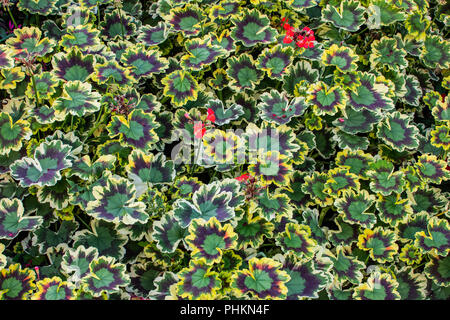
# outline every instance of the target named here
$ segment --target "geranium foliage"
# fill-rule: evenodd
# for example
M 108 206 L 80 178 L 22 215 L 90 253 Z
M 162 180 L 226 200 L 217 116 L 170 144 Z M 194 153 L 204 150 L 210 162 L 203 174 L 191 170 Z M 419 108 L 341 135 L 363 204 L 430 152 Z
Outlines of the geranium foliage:
M 286 271 L 282 271 L 280 263 L 272 259 L 264 258 L 260 259 L 254 258 L 248 262 L 249 268 L 236 273 L 233 279 L 233 288 L 237 295 L 247 295 L 262 299 L 268 298 L 275 299 L 282 299 L 286 298 L 287 290 L 286 284 L 291 278 Z
M 0 8 L 0 300 L 253 300 L 450 300 L 450 96 L 450 53 L 448 4 L 444 1 L 404 0 L 122 0 L 2 0 Z

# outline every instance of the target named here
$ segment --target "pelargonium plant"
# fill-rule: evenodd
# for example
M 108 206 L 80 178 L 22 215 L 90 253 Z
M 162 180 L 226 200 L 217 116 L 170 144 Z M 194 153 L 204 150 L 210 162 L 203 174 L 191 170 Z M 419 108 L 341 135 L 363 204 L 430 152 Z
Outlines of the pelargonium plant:
M 0 5 L 0 197 L 0 300 L 72 300 L 103 299 L 188 300 L 192 299 L 373 300 L 450 300 L 450 106 L 450 66 L 449 15 L 445 1 L 393 0 L 341 1 L 259 0 L 120 0 L 1 0 Z

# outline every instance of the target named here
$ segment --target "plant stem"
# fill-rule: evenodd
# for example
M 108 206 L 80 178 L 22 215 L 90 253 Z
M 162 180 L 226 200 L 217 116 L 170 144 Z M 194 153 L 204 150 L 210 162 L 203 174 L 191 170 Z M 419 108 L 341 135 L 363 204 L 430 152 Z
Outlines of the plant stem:
M 363 28 L 355 33 L 354 33 L 350 36 L 355 36 L 360 34 L 368 29 L 369 28 L 365 27 Z
M 89 229 L 87 230 L 91 230 L 90 226 L 83 220 L 81 218 L 79 214 L 76 214 L 76 215 L 82 223 L 84 225 Z
M 194 162 L 192 167 L 192 171 L 194 171 L 195 166 L 197 166 L 198 157 L 201 151 L 200 148 L 201 150 L 201 141 L 198 142 L 198 150 L 196 151 L 198 151 L 196 154 L 195 141 L 197 140 L 194 140 Z
M 417 269 L 421 267 L 427 263 L 429 262 L 427 261 L 426 261 L 421 264 L 415 267 L 415 269 Z
M 162 104 L 166 102 L 170 97 L 166 96 L 159 102 Z
M 9 6 L 4 6 L 5 10 L 8 11 L 10 17 L 13 23 L 15 28 L 17 28 L 17 24 L 15 20 L 13 15 L 12 14 L 11 10 L 10 10 Z
M 324 209 L 323 209 L 319 217 L 319 219 L 318 223 L 321 228 L 322 224 L 322 223 L 327 211 L 329 211 Z
M 193 173 L 194 173 L 196 165 L 195 162 L 197 160 L 194 160 L 194 163 L 193 163 L 191 167 L 190 165 L 189 174 L 191 177 Z
M 213 180 L 216 176 L 217 172 L 215 169 L 214 171 L 210 181 L 213 182 Z
M 5 249 L 9 247 L 13 241 L 14 239 L 14 238 L 10 240 L 9 241 L 6 245 L 5 243 Z
M 438 217 L 447 213 L 448 211 L 449 210 L 444 210 L 444 211 L 434 216 L 434 217 Z
M 92 133 L 97 129 L 99 124 L 100 124 L 101 121 L 100 121 L 103 115 L 102 112 L 104 108 L 103 107 L 100 111 L 98 118 L 97 118 L 95 123 L 93 127 L 90 131 Z
M 72 131 L 73 127 L 73 115 L 71 115 L 71 122 L 70 127 L 70 131 Z
M 29 71 L 31 75 L 32 83 L 35 96 L 36 104 L 37 108 L 39 108 L 40 107 L 39 98 L 36 85 L 34 74 L 30 69 Z
M 103 110 L 106 109 L 102 106 L 99 113 L 98 117 L 95 122 L 94 125 L 88 133 L 86 137 L 83 141 L 83 143 L 87 140 L 94 131 L 98 128 L 101 123 L 101 121 L 100 121 L 103 115 Z
M 125 36 L 124 33 L 125 35 L 124 28 L 122 15 L 122 11 L 120 8 L 119 10 L 119 14 L 121 21 L 121 27 L 122 35 L 122 39 L 125 39 Z
M 98 28 L 100 31 L 100 8 L 98 0 L 97 2 L 97 22 Z
M 203 19 L 200 24 L 201 28 L 201 36 L 205 35 L 204 34 Z

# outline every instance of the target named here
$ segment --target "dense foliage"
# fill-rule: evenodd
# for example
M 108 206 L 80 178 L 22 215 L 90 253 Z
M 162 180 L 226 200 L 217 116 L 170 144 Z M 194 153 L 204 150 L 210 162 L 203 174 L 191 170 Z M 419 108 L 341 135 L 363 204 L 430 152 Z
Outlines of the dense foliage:
M 446 1 L 408 0 L 171 0 L 0 0 L 0 96 L 2 100 L 0 123 L 0 299 L 450 299 L 449 157 L 450 141 L 450 76 L 449 7 Z

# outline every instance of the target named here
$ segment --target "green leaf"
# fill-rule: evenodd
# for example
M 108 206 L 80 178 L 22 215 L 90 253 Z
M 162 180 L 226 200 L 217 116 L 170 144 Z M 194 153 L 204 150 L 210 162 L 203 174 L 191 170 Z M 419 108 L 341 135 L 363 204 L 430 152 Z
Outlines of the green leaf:
M 251 258 L 248 262 L 249 268 L 238 271 L 233 277 L 232 287 L 234 291 L 238 296 L 246 295 L 250 294 L 252 298 L 263 299 L 285 299 L 288 291 L 286 284 L 291 278 L 286 271 L 282 271 L 280 263 L 272 259 L 266 258 Z
M 224 250 L 233 249 L 236 247 L 238 235 L 233 231 L 233 227 L 229 224 L 223 225 L 214 217 L 206 221 L 203 219 L 194 219 L 189 227 L 189 234 L 185 239 L 186 242 L 192 250 L 191 255 L 193 259 L 204 259 L 206 264 L 213 264 L 221 260 L 222 253 Z
M 126 271 L 126 266 L 121 263 L 116 263 L 114 257 L 99 257 L 91 262 L 89 266 L 90 273 L 82 280 L 85 285 L 85 290 L 94 296 L 99 296 L 103 293 L 113 293 L 118 291 L 120 287 L 126 286 L 130 283 L 130 279 Z
M 240 14 L 233 18 L 231 20 L 234 25 L 231 31 L 231 37 L 236 41 L 240 41 L 246 47 L 252 47 L 259 43 L 267 44 L 273 42 L 278 32 L 270 26 L 270 20 L 267 16 L 260 13 L 260 11 L 254 9 L 250 10 L 245 8 Z
M 394 231 L 388 229 L 386 230 L 381 227 L 377 227 L 373 230 L 365 229 L 363 234 L 359 235 L 358 240 L 358 247 L 363 250 L 370 252 L 370 257 L 375 261 L 382 263 L 390 261 L 393 261 L 395 255 L 398 251 L 398 246 L 395 242 L 397 239 L 396 235 Z
M 348 31 L 353 32 L 357 31 L 361 25 L 365 22 L 364 13 L 365 11 L 358 1 L 349 0 L 341 1 L 339 7 L 328 4 L 326 6 L 322 11 L 322 20 L 327 22 L 331 22 L 335 27 Z
M 44 222 L 43 221 L 42 217 L 38 216 L 28 217 L 30 216 L 24 216 L 24 208 L 22 203 L 20 199 L 15 198 L 11 199 L 3 198 L 0 201 L 0 239 L 13 239 L 17 236 L 19 232 L 24 231 L 30 231 L 35 229 Z

